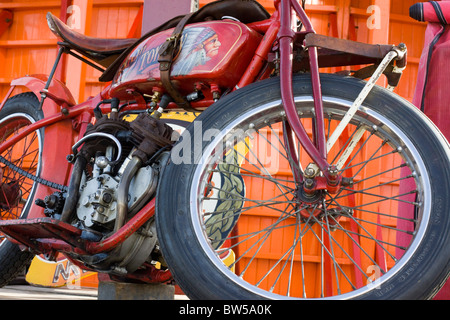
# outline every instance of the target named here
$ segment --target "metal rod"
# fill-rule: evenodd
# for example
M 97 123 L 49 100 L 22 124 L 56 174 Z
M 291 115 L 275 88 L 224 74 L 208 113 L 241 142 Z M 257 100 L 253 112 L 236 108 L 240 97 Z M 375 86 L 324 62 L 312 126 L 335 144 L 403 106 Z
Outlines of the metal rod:
M 280 2 L 281 22 L 281 28 L 279 33 L 280 53 L 280 76 L 281 94 L 284 108 L 289 123 L 296 136 L 308 154 L 321 170 L 328 179 L 329 177 L 328 169 L 329 165 L 323 153 L 311 141 L 304 127 L 300 121 L 297 113 L 293 95 L 292 80 L 292 62 L 293 36 L 296 34 L 290 29 L 291 15 L 291 2 L 288 0 L 283 0 Z M 315 93 L 314 100 L 321 100 L 317 104 L 315 101 L 316 113 L 323 113 L 322 105 L 321 103 L 322 97 L 320 85 L 320 81 L 318 77 L 318 68 L 311 71 L 317 74 L 312 77 L 313 90 Z M 308 32 L 313 32 L 311 23 L 308 21 L 302 21 Z M 300 20 L 307 17 L 302 8 L 298 6 Z M 310 59 L 316 60 L 311 62 L 313 66 L 317 64 L 317 55 L 311 54 Z
M 68 195 L 61 214 L 61 221 L 66 222 L 70 222 L 70 220 L 78 202 L 78 197 L 82 176 L 82 175 L 88 161 L 82 156 L 76 157 L 76 159 L 72 173 L 69 186 Z
M 67 49 L 63 46 L 60 46 L 56 59 L 48 78 L 46 83 L 44 87 L 41 92 L 41 99 L 40 103 L 39 110 L 42 110 L 43 103 L 47 96 L 48 89 L 50 85 L 58 65 L 62 55 L 65 51 Z
M 77 141 L 72 147 L 72 151 L 74 155 L 77 155 L 78 151 L 77 150 L 80 146 L 82 144 L 86 141 L 94 138 L 101 137 L 107 138 L 113 141 L 116 145 L 118 150 L 118 154 L 117 155 L 116 160 L 112 161 L 112 159 L 108 159 L 110 163 L 116 164 L 119 160 L 120 161 L 122 153 L 122 146 L 119 140 L 113 135 L 106 133 L 100 132 L 96 132 L 83 137 L 83 138 Z
M 129 188 L 131 181 L 136 174 L 138 170 L 142 167 L 142 160 L 138 157 L 134 156 L 127 166 L 123 174 L 118 188 L 117 207 L 116 219 L 114 227 L 114 232 L 117 232 L 124 224 L 126 217 L 128 213 L 128 196 Z
M 333 146 L 356 112 L 370 92 L 379 78 L 380 78 L 386 68 L 389 64 L 398 54 L 394 49 L 388 53 L 381 62 L 372 76 L 368 81 L 360 93 L 335 130 L 329 139 L 327 143 L 327 150 L 329 151 Z
M 75 53 L 69 50 L 68 53 L 69 54 L 74 57 L 91 66 L 103 73 L 106 70 L 98 66 L 90 61 Z

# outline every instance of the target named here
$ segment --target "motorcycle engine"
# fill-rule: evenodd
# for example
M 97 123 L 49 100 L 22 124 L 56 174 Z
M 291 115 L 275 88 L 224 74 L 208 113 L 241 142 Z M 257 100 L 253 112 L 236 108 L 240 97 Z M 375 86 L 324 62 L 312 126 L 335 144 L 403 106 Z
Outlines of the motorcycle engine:
M 104 116 L 97 121 L 95 125 L 89 125 L 83 138 L 74 147 L 76 149 L 82 146 L 75 156 L 84 158 L 87 164 L 80 173 L 76 205 L 71 214 L 69 222 L 83 230 L 83 237 L 92 241 L 99 241 L 121 228 L 124 223 L 132 217 L 154 196 L 160 171 L 168 156 L 168 149 L 172 144 L 173 130 L 160 120 L 155 119 L 146 113 L 141 113 L 134 121 L 130 122 L 114 117 Z M 95 269 L 120 275 L 133 272 L 146 262 L 163 261 L 158 249 L 158 243 L 154 219 L 150 219 L 146 224 L 128 238 L 120 245 L 108 253 L 101 253 L 94 256 L 73 256 L 85 264 Z M 68 194 L 66 201 L 73 195 Z

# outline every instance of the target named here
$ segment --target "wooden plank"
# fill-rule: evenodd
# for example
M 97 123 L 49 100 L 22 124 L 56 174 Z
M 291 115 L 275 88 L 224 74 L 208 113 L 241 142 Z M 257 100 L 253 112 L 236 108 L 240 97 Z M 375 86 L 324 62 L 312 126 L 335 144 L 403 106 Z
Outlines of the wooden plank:
M 138 7 L 144 4 L 144 0 L 94 0 L 92 4 L 96 7 L 100 7 L 119 6 L 125 6 L 127 7 L 136 6 Z
M 8 40 L 0 41 L 0 47 L 11 47 L 9 48 L 16 47 L 34 47 L 51 46 L 55 46 L 57 45 L 57 41 L 56 39 L 54 40 Z
M 42 8 L 58 8 L 62 5 L 60 1 L 34 1 L 36 2 L 16 3 L 12 2 L 8 3 L 3 3 L 5 2 L 0 3 L 0 9 L 25 10 L 35 9 Z M 95 0 L 93 3 L 94 6 L 139 6 L 143 4 L 145 0 L 133 0 L 129 1 L 125 0 Z
M 13 15 L 11 11 L 9 10 L 0 10 L 0 36 L 7 30 L 12 23 Z
M 15 2 L 17 3 L 12 2 L 4 3 L 5 2 L 0 3 L 0 9 L 25 10 L 43 8 L 59 8 L 61 4 L 60 1 L 32 1 L 34 2 L 20 3 Z
M 71 56 L 68 58 L 66 76 L 67 85 L 73 96 L 77 102 L 84 101 L 85 89 L 86 68 L 86 64 Z M 73 26 L 74 30 L 82 34 L 89 35 L 90 33 L 92 15 L 93 1 L 91 0 L 73 0 L 73 6 L 77 6 L 81 9 L 72 14 L 72 21 L 78 22 Z

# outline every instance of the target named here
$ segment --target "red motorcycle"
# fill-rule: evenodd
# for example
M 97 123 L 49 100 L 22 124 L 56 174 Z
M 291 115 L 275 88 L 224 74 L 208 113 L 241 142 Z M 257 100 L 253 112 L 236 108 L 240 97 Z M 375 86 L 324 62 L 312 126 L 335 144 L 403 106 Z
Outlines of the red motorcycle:
M 60 252 L 82 269 L 108 274 L 112 280 L 148 283 L 177 283 L 190 299 L 282 299 L 299 298 L 366 299 L 419 299 L 432 297 L 449 274 L 450 186 L 449 147 L 444 137 L 418 109 L 389 90 L 396 86 L 406 65 L 406 46 L 370 45 L 316 34 L 301 4 L 294 0 L 274 0 L 276 10 L 271 17 L 257 1 L 224 0 L 211 3 L 194 13 L 173 19 L 138 39 L 96 39 L 75 33 L 50 13 L 47 17 L 50 28 L 61 40 L 55 65 L 49 76 L 35 75 L 14 80 L 0 107 L 1 216 L 0 283 L 4 286 L 37 253 L 52 259 Z M 100 81 L 111 82 L 97 96 L 77 105 L 64 84 L 52 78 L 62 54 L 70 54 L 103 71 Z M 173 109 L 200 114 L 180 135 L 170 124 L 164 115 Z M 336 74 L 319 74 L 319 68 L 354 66 Z M 374 85 L 383 74 L 387 77 L 388 89 Z M 17 86 L 27 87 L 29 92 L 11 96 Z

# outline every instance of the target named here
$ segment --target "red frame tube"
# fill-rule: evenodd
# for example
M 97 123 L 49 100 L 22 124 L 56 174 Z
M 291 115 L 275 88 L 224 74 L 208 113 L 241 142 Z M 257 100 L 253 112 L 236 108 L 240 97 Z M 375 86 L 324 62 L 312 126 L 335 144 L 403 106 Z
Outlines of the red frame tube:
M 269 20 L 271 22 L 265 34 L 264 39 L 259 45 L 251 62 L 244 73 L 241 79 L 238 83 L 235 89 L 241 88 L 251 83 L 253 83 L 259 74 L 267 60 L 268 54 L 272 48 L 275 41 L 278 35 L 280 24 L 278 17 L 280 15 L 276 11 Z M 265 21 L 262 25 L 263 27 L 267 27 L 267 23 Z
M 301 123 L 298 117 L 293 96 L 292 81 L 292 67 L 293 41 L 295 34 L 291 28 L 291 18 L 292 8 L 294 9 L 305 28 L 305 33 L 315 33 L 311 23 L 302 7 L 294 0 L 282 0 L 276 2 L 281 18 L 281 28 L 279 32 L 280 58 L 280 72 L 281 92 L 284 109 L 289 123 L 293 131 L 307 153 L 318 166 L 328 180 L 333 181 L 336 179 L 330 175 L 329 170 L 330 166 L 326 159 L 326 145 L 324 128 L 323 107 L 322 96 L 318 64 L 317 48 L 308 48 L 311 72 L 311 78 L 316 118 L 314 138 L 315 144 L 310 140 L 304 127 Z M 297 160 L 295 154 L 293 159 Z
M 156 207 L 155 205 L 156 199 L 154 198 L 145 206 L 132 218 L 126 223 L 114 234 L 102 241 L 96 242 L 83 241 L 79 242 L 79 246 L 75 247 L 63 240 L 45 239 L 41 239 L 35 243 L 35 246 L 44 251 L 50 251 L 54 250 L 68 253 L 87 254 L 95 254 L 110 251 L 125 241 L 130 236 L 146 223 L 150 218 L 154 216 Z M 18 236 L 18 243 L 26 244 L 26 240 Z M 74 238 L 72 242 L 77 242 L 78 238 Z M 71 238 L 70 233 L 66 237 Z
M 94 254 L 110 250 L 120 244 L 124 241 L 141 227 L 146 222 L 154 215 L 155 211 L 155 203 L 156 199 L 154 197 L 147 205 L 143 207 L 140 211 L 115 233 L 108 238 L 98 243 L 89 242 L 87 245 L 85 250 L 91 254 Z

